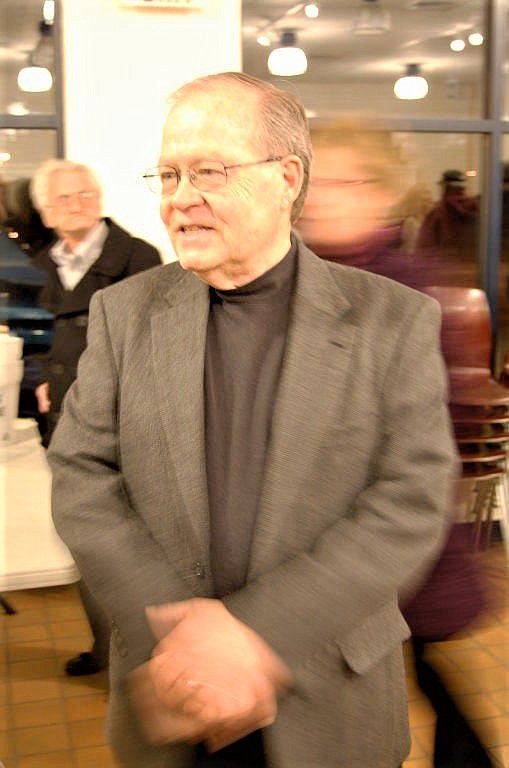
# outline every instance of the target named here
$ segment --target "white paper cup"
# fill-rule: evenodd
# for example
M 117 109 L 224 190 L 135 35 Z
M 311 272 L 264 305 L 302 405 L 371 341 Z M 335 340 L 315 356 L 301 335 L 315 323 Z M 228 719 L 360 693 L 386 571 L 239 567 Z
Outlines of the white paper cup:
M 0 334 L 0 365 L 21 359 L 23 347 L 23 340 L 21 337 L 13 336 L 6 334 Z
M 14 360 L 10 362 L 0 363 L 0 444 L 8 442 L 12 439 L 14 431 L 14 422 L 17 417 L 20 387 L 20 383 L 23 375 L 23 369 L 24 365 L 22 360 Z

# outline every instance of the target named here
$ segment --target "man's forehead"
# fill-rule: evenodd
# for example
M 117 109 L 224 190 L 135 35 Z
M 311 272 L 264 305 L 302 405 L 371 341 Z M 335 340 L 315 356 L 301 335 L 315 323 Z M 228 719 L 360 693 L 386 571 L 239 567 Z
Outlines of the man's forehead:
M 191 136 L 207 130 L 216 133 L 230 128 L 239 132 L 239 137 L 245 136 L 246 140 L 250 140 L 252 136 L 253 119 L 257 112 L 258 98 L 244 89 L 236 87 L 227 91 L 225 88 L 215 88 L 208 91 L 192 91 L 182 97 L 174 104 L 170 103 L 170 109 L 165 124 L 163 134 L 163 142 L 171 142 L 174 137 L 180 137 L 183 132 Z
M 86 187 L 96 188 L 96 185 L 91 175 L 84 170 L 76 169 L 63 169 L 57 171 L 50 176 L 50 189 L 54 189 L 58 187 L 72 186 L 76 184 Z

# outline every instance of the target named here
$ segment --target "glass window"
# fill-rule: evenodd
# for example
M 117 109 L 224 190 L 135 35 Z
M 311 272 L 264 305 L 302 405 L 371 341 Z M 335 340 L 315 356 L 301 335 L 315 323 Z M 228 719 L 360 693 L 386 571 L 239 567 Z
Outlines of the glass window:
M 55 99 L 54 66 L 55 58 L 54 25 L 44 21 L 43 7 L 48 20 L 52 5 L 39 0 L 2 0 L 0 6 L 0 112 L 16 115 L 31 114 L 50 114 L 55 112 Z
M 324 118 L 341 112 L 367 113 L 393 117 L 479 118 L 483 116 L 484 36 L 484 0 L 377 0 L 373 2 L 334 0 L 319 4 L 319 16 L 313 19 L 305 17 L 304 3 L 296 5 L 268 0 L 246 0 L 243 4 L 243 43 L 244 71 L 296 92 L 310 113 Z M 280 44 L 282 33 L 291 30 L 296 37 L 287 41 L 304 50 L 308 64 L 306 74 L 280 77 L 271 75 L 268 69 L 268 57 Z M 428 92 L 425 98 L 406 100 L 394 96 L 395 81 L 406 75 L 409 65 L 418 65 L 410 71 L 426 79 Z M 415 81 L 406 84 L 412 96 L 423 83 Z M 269 44 L 265 48 L 257 40 Z

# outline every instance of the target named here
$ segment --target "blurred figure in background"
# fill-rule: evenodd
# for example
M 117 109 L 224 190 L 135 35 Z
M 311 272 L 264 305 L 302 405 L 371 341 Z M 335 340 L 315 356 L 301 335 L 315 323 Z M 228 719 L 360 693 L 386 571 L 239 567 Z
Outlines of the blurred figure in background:
M 420 182 L 415 184 L 407 190 L 396 204 L 390 213 L 390 218 L 401 222 L 402 231 L 401 236 L 402 251 L 406 253 L 414 253 L 419 233 L 424 219 L 433 207 L 433 198 L 431 190 L 427 184 Z
M 33 263 L 47 272 L 47 280 L 39 297 L 40 304 L 55 315 L 53 343 L 46 360 L 46 365 L 36 392 L 40 411 L 48 414 L 49 441 L 59 418 L 63 400 L 77 373 L 78 362 L 86 345 L 89 307 L 90 300 L 96 291 L 132 275 L 161 263 L 157 249 L 142 240 L 133 237 L 111 220 L 102 216 L 102 192 L 98 182 L 90 167 L 65 160 L 49 160 L 40 167 L 33 178 L 32 193 L 45 225 L 54 229 L 53 243 L 34 256 Z M 66 666 L 67 674 L 74 676 L 94 673 L 107 666 L 109 647 L 109 627 L 106 619 L 84 583 L 80 582 L 81 595 L 94 636 L 94 645 L 91 652 L 85 652 L 70 660 Z
M 451 260 L 457 260 L 464 263 L 475 261 L 477 256 L 477 250 L 479 215 L 479 197 L 468 195 L 466 191 L 467 185 L 467 178 L 464 172 L 455 169 L 451 169 L 443 172 L 440 182 L 441 192 L 441 198 L 426 217 L 423 222 L 416 244 L 417 250 L 423 252 L 428 251 L 435 252 Z
M 54 236 L 52 229 L 44 225 L 39 213 L 34 204 L 30 188 L 32 181 L 28 178 L 21 178 L 8 182 L 5 186 L 5 202 L 6 216 L 3 223 L 3 227 L 9 235 L 28 256 L 32 257 L 51 242 Z
M 393 220 L 404 210 L 394 203 L 397 185 L 402 169 L 397 148 L 387 130 L 372 130 L 371 123 L 338 120 L 312 131 L 314 157 L 308 198 L 304 206 L 299 228 L 303 236 L 323 258 L 357 266 L 418 288 L 455 277 L 448 262 L 406 255 L 403 248 L 400 225 Z M 418 592 L 411 601 L 404 601 L 404 614 L 412 630 L 417 680 L 437 713 L 434 768 L 485 768 L 492 765 L 487 752 L 454 703 L 439 675 L 425 655 L 427 642 L 447 639 L 468 626 L 483 610 L 485 603 L 480 575 L 469 551 L 469 534 L 462 524 L 452 524 L 441 555 Z

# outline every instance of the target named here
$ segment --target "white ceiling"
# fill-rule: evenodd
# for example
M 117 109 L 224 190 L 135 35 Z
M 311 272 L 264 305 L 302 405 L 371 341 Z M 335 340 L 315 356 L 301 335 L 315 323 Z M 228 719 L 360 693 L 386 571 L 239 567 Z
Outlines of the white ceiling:
M 298 4 L 292 0 L 243 0 L 243 39 L 244 71 L 264 79 L 278 80 L 269 75 L 266 64 L 267 58 L 282 30 L 291 28 L 298 34 L 298 43 L 308 55 L 308 72 L 294 79 L 296 83 L 336 83 L 340 80 L 373 82 L 402 74 L 406 63 L 420 63 L 424 73 L 440 77 L 471 81 L 481 79 L 485 46 L 473 47 L 468 42 L 463 52 L 455 53 L 449 49 L 449 42 L 456 37 L 466 38 L 471 31 L 484 32 L 484 12 L 486 4 L 483 0 L 381 0 L 381 6 L 390 12 L 392 24 L 389 31 L 377 35 L 361 36 L 351 32 L 354 20 L 364 0 L 323 0 L 319 2 L 320 14 L 317 19 L 308 19 L 302 10 L 288 14 Z M 263 48 L 255 42 L 260 30 L 268 27 L 275 42 L 270 48 Z

